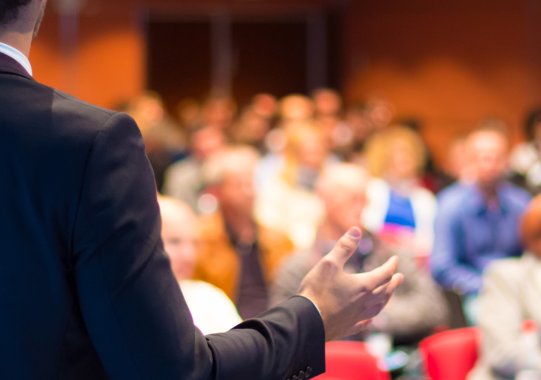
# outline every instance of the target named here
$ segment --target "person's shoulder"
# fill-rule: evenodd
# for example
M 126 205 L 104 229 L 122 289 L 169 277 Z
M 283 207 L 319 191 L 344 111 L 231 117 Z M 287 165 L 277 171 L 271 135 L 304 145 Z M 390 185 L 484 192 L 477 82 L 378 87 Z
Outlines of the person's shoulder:
M 411 193 L 410 198 L 413 202 L 419 203 L 420 207 L 421 205 L 423 209 L 435 210 L 437 206 L 437 201 L 435 195 L 429 190 L 420 186 L 418 186 L 413 189 Z
M 485 279 L 500 279 L 509 282 L 513 282 L 520 281 L 524 276 L 524 272 L 525 266 L 528 266 L 528 256 L 524 256 L 519 258 L 516 257 L 496 260 L 489 264 L 485 270 L 484 275 Z
M 101 141 L 106 141 L 123 142 L 128 141 L 130 137 L 134 137 L 138 145 L 142 147 L 141 133 L 137 124 L 133 118 L 126 113 L 118 112 L 97 106 L 81 100 L 75 97 L 55 89 L 51 89 L 54 93 L 51 109 L 54 130 L 59 131 L 62 135 L 71 136 L 77 139 L 83 139 L 96 142 L 101 137 Z
M 74 119 L 79 122 L 78 126 L 83 126 L 87 125 L 90 127 L 98 128 L 114 116 L 129 118 L 126 114 L 121 114 L 117 112 L 91 104 L 59 90 L 51 88 L 54 95 L 52 107 L 52 112 L 55 120 Z
M 458 206 L 462 206 L 471 198 L 472 192 L 472 185 L 465 184 L 461 183 L 457 183 L 448 187 L 440 192 L 437 197 L 437 201 L 440 212 L 447 212 L 460 211 L 462 208 Z
M 417 186 L 412 189 L 412 194 L 415 196 L 421 197 L 429 199 L 435 199 L 435 196 L 433 192 L 424 187 L 420 186 Z
M 187 157 L 173 163 L 166 171 L 168 176 L 180 176 L 184 181 L 188 177 L 198 177 L 199 169 L 199 165 L 193 157 L 192 155 Z
M 532 198 L 531 194 L 522 188 L 509 182 L 505 182 L 502 186 L 504 196 L 512 203 L 514 204 L 522 210 L 531 200 Z
M 469 191 L 471 186 L 460 182 L 457 182 L 453 184 L 440 191 L 437 197 L 438 201 L 445 201 L 448 199 L 460 198 L 465 196 Z

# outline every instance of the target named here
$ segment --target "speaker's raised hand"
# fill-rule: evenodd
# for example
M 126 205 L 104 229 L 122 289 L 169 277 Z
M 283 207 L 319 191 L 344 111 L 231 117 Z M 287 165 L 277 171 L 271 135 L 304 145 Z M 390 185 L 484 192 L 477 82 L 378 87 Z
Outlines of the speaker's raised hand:
M 362 235 L 360 229 L 354 227 L 340 239 L 332 251 L 325 256 L 306 276 L 300 285 L 299 294 L 313 301 L 319 309 L 323 320 L 327 341 L 358 333 L 367 325 L 368 321 L 379 313 L 387 303 L 395 289 L 403 280 L 402 274 L 395 274 L 399 258 L 393 257 L 380 267 L 370 272 L 359 274 L 346 274 L 343 269 L 344 265 L 355 250 Z

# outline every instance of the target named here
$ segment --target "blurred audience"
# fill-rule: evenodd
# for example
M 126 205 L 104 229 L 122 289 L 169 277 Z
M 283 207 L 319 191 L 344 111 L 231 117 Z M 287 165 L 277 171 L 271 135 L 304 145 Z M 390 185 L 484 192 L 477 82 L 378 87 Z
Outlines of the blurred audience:
M 203 114 L 203 126 L 208 127 L 215 128 L 221 131 L 227 136 L 233 123 L 237 108 L 237 106 L 234 100 L 228 97 L 222 96 L 214 96 L 207 99 L 202 110 Z
M 302 95 L 294 94 L 285 97 L 280 102 L 278 106 L 279 122 L 277 122 L 276 127 L 267 134 L 264 144 L 266 153 L 259 165 L 257 176 L 257 183 L 258 189 L 274 179 L 278 175 L 284 164 L 284 152 L 288 137 L 288 133 L 298 125 L 302 125 L 313 124 L 314 108 L 313 102 L 308 98 Z
M 467 141 L 468 157 L 475 175 L 475 183 L 460 182 L 441 192 L 438 198 L 439 208 L 435 224 L 435 238 L 431 264 L 433 276 L 441 286 L 464 296 L 464 308 L 469 321 L 474 323 L 477 312 L 476 297 L 482 287 L 482 274 L 487 265 L 498 259 L 520 256 L 522 251 L 517 228 L 519 217 L 530 199 L 529 193 L 503 180 L 506 170 L 508 143 L 505 133 L 499 128 L 494 127 L 492 122 L 471 133 Z
M 340 94 L 334 90 L 326 88 L 316 89 L 312 95 L 315 107 L 315 121 L 318 128 L 320 128 L 328 140 L 328 144 L 333 152 L 342 158 L 346 157 L 353 140 L 353 134 L 352 127 L 343 120 L 342 100 Z
M 370 118 L 366 103 L 358 103 L 349 107 L 346 112 L 345 120 L 351 129 L 352 133 L 352 140 L 348 156 L 349 160 L 358 164 L 364 167 L 366 167 L 365 149 L 366 143 L 373 135 L 377 130 L 376 126 Z
M 259 225 L 254 219 L 253 213 L 255 193 L 254 178 L 256 165 L 259 158 L 257 151 L 250 147 L 238 146 L 228 148 L 215 154 L 206 162 L 203 170 L 207 185 L 207 192 L 216 198 L 219 206 L 216 211 L 202 216 L 200 220 L 201 234 L 195 278 L 211 283 L 223 290 L 234 302 L 242 319 L 254 317 L 268 309 L 268 287 L 284 258 L 291 254 L 294 246 L 285 234 Z
M 232 139 L 235 143 L 249 145 L 257 149 L 261 155 L 267 153 L 267 147 L 265 139 L 271 128 L 271 118 L 265 116 L 258 112 L 251 106 L 245 108 L 241 113 L 237 122 L 233 125 L 231 133 Z
M 232 134 L 233 140 L 237 143 L 251 145 L 263 155 L 269 152 L 276 152 L 280 151 L 281 147 L 280 141 L 272 141 L 269 137 L 275 134 L 271 131 L 275 126 L 277 122 L 276 116 L 278 104 L 276 98 L 270 94 L 260 93 L 253 97 L 251 102 L 243 111 L 234 126 Z M 281 131 L 278 136 L 274 136 L 280 140 Z
M 270 165 L 258 167 L 258 179 L 263 182 L 258 184 L 259 189 L 256 201 L 256 218 L 263 225 L 281 231 L 289 236 L 297 248 L 303 249 L 309 247 L 313 244 L 316 232 L 323 215 L 323 206 L 315 194 L 315 183 L 323 167 L 338 160 L 329 155 L 329 150 L 327 142 L 323 133 L 311 124 L 297 122 L 287 125 L 287 141 L 281 161 L 273 169 Z
M 411 252 L 390 247 L 366 230 L 356 251 L 346 264 L 346 271 L 352 273 L 369 271 L 381 265 L 393 255 L 398 255 L 400 259 L 398 271 L 405 275 L 404 283 L 397 289 L 393 299 L 373 323 L 375 330 L 387 333 L 393 336 L 396 342 L 403 344 L 412 343 L 429 334 L 438 326 L 446 323 L 447 310 L 445 302 L 435 283 L 427 272 L 417 269 Z M 355 164 L 339 164 L 328 168 L 318 181 L 317 194 L 325 206 L 326 216 L 318 231 L 314 245 L 308 249 L 299 251 L 283 265 L 271 290 L 271 304 L 275 305 L 296 294 L 298 288 L 303 278 L 320 259 L 331 250 L 338 239 L 352 226 L 360 226 L 360 217 L 367 202 L 365 191 L 369 179 L 366 171 Z
M 342 100 L 340 94 L 335 90 L 327 88 L 321 88 L 313 91 L 312 98 L 314 103 L 314 107 L 315 115 L 316 119 L 323 119 L 327 118 L 340 119 L 342 116 Z
M 528 190 L 533 194 L 541 193 L 541 109 L 536 109 L 528 115 L 525 125 L 525 131 L 528 141 L 518 145 L 514 148 L 510 157 L 510 165 L 513 175 L 513 181 Z
M 538 378 L 541 372 L 541 355 L 538 328 L 541 324 L 541 254 L 541 196 L 537 196 L 529 205 L 523 217 L 520 231 L 526 250 L 522 258 L 512 258 L 498 261 L 490 265 L 484 275 L 484 287 L 479 297 L 480 307 L 477 321 L 482 333 L 481 354 L 475 368 L 468 377 L 469 380 L 517 379 Z M 525 323 L 530 324 L 530 334 L 533 333 L 533 342 L 528 340 L 522 332 Z M 523 370 L 533 370 L 533 376 L 527 377 L 516 376 Z
M 312 120 L 314 116 L 315 108 L 313 101 L 309 98 L 303 95 L 297 94 L 293 94 L 283 98 L 280 102 L 279 109 L 279 113 L 283 124 L 287 124 L 291 122 L 308 122 Z
M 436 213 L 437 205 L 434 195 L 429 191 L 422 187 L 420 181 L 426 157 L 424 144 L 418 134 L 408 128 L 395 125 L 375 135 L 368 143 L 366 150 L 366 159 L 369 170 L 374 177 L 367 185 L 367 195 L 369 203 L 362 216 L 363 227 L 377 235 L 389 244 L 407 247 L 413 251 L 419 256 L 427 256 L 431 251 L 434 237 L 433 224 Z
M 196 263 L 196 257 L 197 221 L 194 213 L 187 205 L 173 198 L 160 196 L 158 200 L 160 207 L 162 219 L 162 227 L 161 234 L 165 252 L 169 256 L 172 269 L 181 289 L 195 324 L 205 335 L 215 333 L 226 332 L 242 321 L 233 303 L 223 291 L 208 283 L 191 279 L 194 274 Z
M 206 184 L 204 178 L 202 169 L 205 162 L 209 156 L 218 152 L 226 147 L 226 138 L 221 130 L 213 127 L 202 127 L 204 128 L 194 130 L 191 136 L 191 151 L 190 156 L 170 166 L 165 172 L 164 179 L 163 193 L 180 200 L 188 204 L 197 215 L 202 212 L 199 201 Z
M 367 272 L 395 254 L 401 257 L 399 269 L 407 279 L 368 333 L 391 335 L 397 344 L 410 344 L 442 325 L 463 326 L 463 309 L 471 325 L 475 321 L 479 304 L 482 308 L 479 321 L 485 336 L 484 353 L 471 379 L 513 377 L 520 368 L 520 325 L 526 317 L 541 322 L 534 313 L 535 284 L 526 287 L 539 262 L 535 236 L 541 236 L 541 199 L 530 204 L 521 232 L 528 251 L 523 258 L 517 227 L 520 215 L 531 198 L 523 188 L 534 194 L 541 192 L 541 109 L 534 110 L 524 123 L 528 141 L 515 147 L 509 158 L 504 122 L 493 117 L 467 137 L 453 140 L 440 167 L 430 160 L 431 154 L 421 137 L 419 118 L 395 120 L 395 106 L 382 97 L 373 97 L 361 103 L 344 105 L 341 94 L 331 88 L 319 88 L 309 97 L 295 93 L 279 100 L 271 94 L 261 92 L 240 107 L 228 96 L 213 95 L 202 102 L 191 98 L 182 99 L 174 111 L 178 124 L 169 116 L 159 95 L 148 90 L 121 107 L 136 119 L 144 137 L 147 154 L 155 172 L 157 188 L 169 197 L 161 197 L 164 247 L 197 325 L 205 333 L 225 331 L 243 319 L 252 317 L 295 294 L 302 278 L 351 225 L 362 226 L 364 235 L 359 246 L 346 266 L 349 272 Z M 485 267 L 499 259 L 485 275 L 485 286 L 478 303 Z M 443 287 L 451 307 L 447 306 L 436 282 Z M 434 281 L 426 271 L 425 263 L 429 263 Z
M 475 170 L 470 161 L 467 150 L 467 138 L 458 138 L 452 141 L 448 149 L 447 156 L 443 166 L 444 172 L 447 178 L 446 179 L 447 187 L 457 182 L 466 183 L 475 183 Z
M 166 168 L 179 157 L 186 148 L 186 141 L 185 136 L 182 130 L 178 125 L 174 123 L 165 110 L 163 102 L 161 98 L 157 93 L 151 91 L 147 91 L 130 101 L 125 111 L 134 118 L 140 128 L 145 144 L 145 149 L 150 162 L 154 171 L 157 186 L 158 190 L 162 188 L 164 179 L 164 175 Z
M 201 125 L 203 121 L 202 116 L 202 110 L 200 104 L 194 99 L 189 98 L 185 98 L 178 103 L 177 108 L 177 112 L 179 120 L 183 129 L 189 133 L 194 130 Z
M 366 107 L 371 121 L 374 125 L 376 129 L 382 129 L 390 125 L 393 119 L 395 111 L 395 106 L 383 97 L 373 97 L 367 101 Z
M 267 119 L 272 120 L 276 116 L 278 104 L 276 97 L 270 94 L 266 93 L 259 93 L 253 97 L 250 107 L 254 110 L 253 111 Z

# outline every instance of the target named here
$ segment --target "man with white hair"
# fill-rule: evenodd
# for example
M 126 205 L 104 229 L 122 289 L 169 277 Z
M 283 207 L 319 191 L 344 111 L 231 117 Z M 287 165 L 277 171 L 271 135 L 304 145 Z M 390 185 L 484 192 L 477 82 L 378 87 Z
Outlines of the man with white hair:
M 435 327 L 446 323 L 447 309 L 443 296 L 429 275 L 416 267 L 413 253 L 392 249 L 367 231 L 363 231 L 363 236 L 356 251 L 346 264 L 345 270 L 352 274 L 368 271 L 384 262 L 393 255 L 398 255 L 400 259 L 399 269 L 405 276 L 405 282 L 398 287 L 394 297 L 380 315 L 374 321 L 374 328 L 390 334 L 396 342 L 403 344 L 413 343 L 423 336 L 430 334 Z M 366 204 L 365 190 L 369 174 L 362 168 L 353 164 L 338 164 L 327 169 L 318 180 L 316 191 L 325 206 L 326 216 L 318 232 L 314 246 L 308 250 L 298 252 L 283 265 L 271 289 L 271 305 L 278 304 L 296 293 L 303 278 L 320 259 L 329 252 L 340 237 L 352 224 L 361 227 L 360 217 Z
M 283 259 L 293 251 L 293 244 L 284 234 L 256 224 L 253 214 L 255 193 L 254 174 L 259 155 L 255 149 L 247 146 L 235 146 L 227 149 L 209 158 L 203 169 L 206 182 L 210 185 L 206 190 L 218 200 L 217 210 L 201 217 L 201 234 L 195 278 L 211 283 L 221 289 L 234 301 L 240 314 L 243 319 L 252 318 L 268 309 L 268 285 L 273 279 L 276 271 Z
M 194 273 L 196 261 L 197 218 L 188 205 L 174 198 L 160 196 L 158 199 L 162 220 L 161 236 L 164 244 L 164 250 L 169 257 L 173 273 L 177 279 L 195 324 L 204 335 L 216 333 L 225 332 L 242 322 L 233 303 L 224 292 L 212 285 L 202 281 L 192 280 Z

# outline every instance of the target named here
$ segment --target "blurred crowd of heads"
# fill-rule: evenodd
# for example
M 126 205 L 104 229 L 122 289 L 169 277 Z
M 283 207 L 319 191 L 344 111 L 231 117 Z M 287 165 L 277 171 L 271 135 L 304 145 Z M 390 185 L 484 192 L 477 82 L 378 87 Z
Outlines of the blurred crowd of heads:
M 172 163 L 187 156 L 191 156 L 202 162 L 233 144 L 253 147 L 261 156 L 269 154 L 280 154 L 285 161 L 281 176 L 293 186 L 300 170 L 319 172 L 331 157 L 339 161 L 355 163 L 367 169 L 374 176 L 397 182 L 422 179 L 427 175 L 443 175 L 451 179 L 489 183 L 501 177 L 508 170 L 507 159 L 508 147 L 505 121 L 493 118 L 483 121 L 470 135 L 457 138 L 450 142 L 446 161 L 442 162 L 441 171 L 434 168 L 432 156 L 419 131 L 420 120 L 396 121 L 394 105 L 382 98 L 375 98 L 345 107 L 340 93 L 331 89 L 318 89 L 309 96 L 298 94 L 289 95 L 279 100 L 271 94 L 263 93 L 255 95 L 249 103 L 241 107 L 230 97 L 211 97 L 202 102 L 191 99 L 183 99 L 171 113 L 167 112 L 163 100 L 156 92 L 147 91 L 118 108 L 132 116 L 138 123 L 157 176 L 158 188 L 163 184 L 163 170 Z M 541 110 L 537 110 L 527 117 L 525 132 L 532 141 L 541 138 Z M 437 181 L 425 185 L 435 193 L 449 183 Z
M 429 148 L 423 139 L 420 120 L 413 118 L 400 120 L 396 117 L 394 105 L 383 98 L 373 98 L 366 101 L 345 106 L 341 95 L 333 89 L 321 88 L 308 95 L 292 94 L 279 99 L 268 93 L 257 94 L 246 104 L 240 106 L 232 98 L 221 96 L 210 97 L 201 103 L 192 98 L 181 100 L 172 112 L 168 112 L 160 95 L 148 90 L 119 108 L 132 116 L 139 125 L 156 178 L 158 190 L 162 190 L 167 170 L 174 164 L 189 159 L 196 162 L 200 171 L 199 188 L 194 190 L 206 196 L 199 199 L 199 208 L 192 206 L 197 215 L 217 209 L 231 208 L 234 213 L 245 214 L 253 213 L 256 195 L 274 176 L 293 188 L 300 188 L 313 193 L 324 201 L 328 214 L 341 209 L 346 214 L 347 206 L 340 207 L 338 198 L 321 183 L 327 182 L 336 184 L 336 192 L 344 192 L 344 198 L 351 197 L 362 198 L 360 194 L 348 193 L 346 184 L 352 185 L 355 181 L 350 178 L 338 179 L 352 174 L 364 179 L 363 172 L 373 178 L 383 178 L 395 191 L 407 193 L 410 186 L 422 186 L 435 194 L 453 182 L 478 183 L 480 187 L 489 189 L 510 174 L 506 123 L 499 118 L 488 118 L 472 128 L 471 134 L 457 137 L 450 142 L 445 160 L 436 168 Z M 541 110 L 535 110 L 526 119 L 525 132 L 532 142 L 541 138 Z M 327 169 L 340 162 L 350 164 L 349 170 L 338 170 L 331 174 L 324 174 Z M 366 180 L 358 178 L 359 188 L 364 189 Z M 266 166 L 261 164 L 265 160 L 273 163 Z M 353 224 L 353 217 L 346 223 Z
M 416 120 L 404 120 L 396 122 L 394 106 L 383 98 L 374 98 L 345 108 L 340 93 L 331 89 L 318 89 L 308 96 L 297 94 L 289 95 L 279 100 L 271 94 L 263 93 L 255 95 L 249 103 L 240 107 L 233 99 L 226 97 L 211 97 L 201 103 L 191 98 L 182 100 L 171 113 L 167 112 L 160 96 L 155 92 L 147 91 L 118 108 L 134 117 L 140 127 L 147 149 L 151 156 L 160 153 L 165 157 L 162 167 L 188 155 L 203 161 L 232 144 L 251 146 L 261 154 L 281 154 L 286 162 L 283 173 L 284 178 L 293 183 L 300 167 L 321 170 L 330 154 L 342 161 L 355 163 L 367 168 L 374 177 L 385 177 L 388 181 L 422 178 L 428 170 L 434 170 L 431 154 L 419 132 L 420 122 Z M 501 177 L 507 169 L 507 153 L 508 147 L 505 121 L 493 118 L 483 121 L 471 135 L 456 138 L 450 143 L 446 160 L 441 164 L 441 171 L 449 177 L 473 181 L 490 182 L 496 177 Z M 529 114 L 525 124 L 525 132 L 530 140 L 541 140 L 541 109 Z M 437 193 L 443 186 L 436 184 L 429 188 Z

